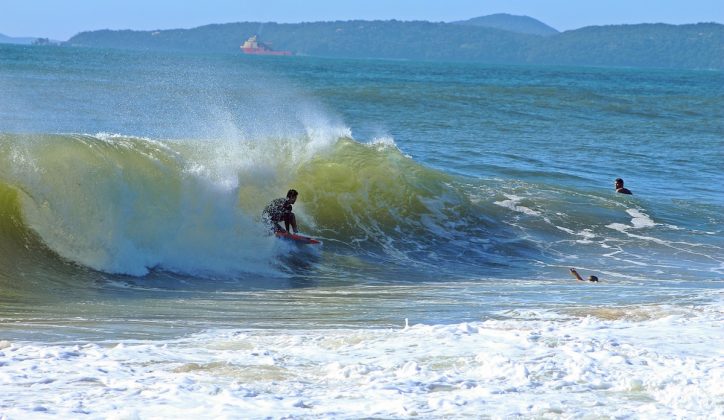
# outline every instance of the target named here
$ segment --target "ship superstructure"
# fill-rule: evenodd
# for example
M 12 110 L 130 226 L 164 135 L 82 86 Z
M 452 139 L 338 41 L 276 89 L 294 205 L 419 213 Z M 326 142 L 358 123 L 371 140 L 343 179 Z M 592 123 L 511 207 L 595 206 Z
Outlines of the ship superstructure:
M 271 55 L 288 56 L 293 55 L 291 51 L 276 51 L 272 49 L 267 45 L 263 43 L 257 41 L 257 37 L 255 34 L 245 41 L 240 47 L 243 53 L 247 54 L 258 55 Z

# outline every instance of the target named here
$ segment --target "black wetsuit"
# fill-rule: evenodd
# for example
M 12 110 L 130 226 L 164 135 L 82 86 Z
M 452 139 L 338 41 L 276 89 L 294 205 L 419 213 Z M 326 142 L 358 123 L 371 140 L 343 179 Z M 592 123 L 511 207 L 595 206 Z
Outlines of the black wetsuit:
M 263 218 L 270 226 L 274 231 L 285 230 L 278 224 L 281 222 L 285 222 L 285 227 L 291 221 L 292 211 L 292 204 L 285 198 L 277 198 L 265 207 L 262 214 Z

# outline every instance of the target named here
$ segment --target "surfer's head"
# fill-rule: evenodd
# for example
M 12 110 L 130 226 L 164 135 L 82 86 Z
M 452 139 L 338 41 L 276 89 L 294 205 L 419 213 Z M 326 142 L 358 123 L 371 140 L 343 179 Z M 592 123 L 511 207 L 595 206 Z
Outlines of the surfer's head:
M 287 193 L 286 197 L 291 203 L 295 202 L 298 195 L 298 192 L 294 189 L 290 189 Z

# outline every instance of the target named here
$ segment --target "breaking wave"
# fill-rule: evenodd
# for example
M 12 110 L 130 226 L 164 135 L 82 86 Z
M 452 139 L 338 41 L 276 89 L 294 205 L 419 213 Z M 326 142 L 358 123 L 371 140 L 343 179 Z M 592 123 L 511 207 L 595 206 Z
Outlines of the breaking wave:
M 478 212 L 452 177 L 421 165 L 398 150 L 391 138 L 365 144 L 354 141 L 344 129 L 322 136 L 286 139 L 267 139 L 263 142 L 163 141 L 106 134 L 90 135 L 0 135 L 0 221 L 4 234 L 0 245 L 20 260 L 38 260 L 38 252 L 54 255 L 57 259 L 102 272 L 142 276 L 154 269 L 197 275 L 204 274 L 233 276 L 242 273 L 272 273 L 278 268 L 279 242 L 268 236 L 259 216 L 265 204 L 294 187 L 302 193 L 295 209 L 304 233 L 324 238 L 326 251 L 396 263 L 425 265 L 452 256 L 476 260 L 492 223 Z

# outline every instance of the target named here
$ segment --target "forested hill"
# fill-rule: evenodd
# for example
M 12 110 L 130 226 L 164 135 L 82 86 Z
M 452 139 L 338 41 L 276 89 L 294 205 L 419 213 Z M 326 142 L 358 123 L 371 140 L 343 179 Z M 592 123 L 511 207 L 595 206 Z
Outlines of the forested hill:
M 502 13 L 478 17 L 463 21 L 451 22 L 456 24 L 487 27 L 505 30 L 513 32 L 546 36 L 560 33 L 557 30 L 536 19 L 526 16 L 519 16 Z
M 154 31 L 104 30 L 80 33 L 69 40 L 67 45 L 112 48 L 151 50 L 173 50 L 240 53 L 239 46 L 246 39 L 255 33 L 260 40 L 278 50 L 290 50 L 296 54 L 328 57 L 468 61 L 489 63 L 585 65 L 678 68 L 724 69 L 724 25 L 713 23 L 678 25 L 655 24 L 619 25 L 589 27 L 545 36 L 525 34 L 482 26 L 416 21 L 406 22 L 391 20 L 387 21 L 347 21 L 286 24 L 247 22 L 209 25 L 196 28 Z

